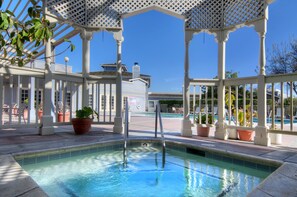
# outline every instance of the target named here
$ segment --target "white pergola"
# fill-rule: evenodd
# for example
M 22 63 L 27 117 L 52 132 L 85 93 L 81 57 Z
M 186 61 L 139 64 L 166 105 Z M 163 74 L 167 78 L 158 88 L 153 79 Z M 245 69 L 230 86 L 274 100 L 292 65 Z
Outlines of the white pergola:
M 114 132 L 122 132 L 123 128 L 122 123 L 122 92 L 121 83 L 122 79 L 121 66 L 121 57 L 122 43 L 124 40 L 122 33 L 123 29 L 123 18 L 142 13 L 151 10 L 156 10 L 179 18 L 184 21 L 185 31 L 185 48 L 184 71 L 184 88 L 183 92 L 184 108 L 182 131 L 182 136 L 192 136 L 191 123 L 189 116 L 189 91 L 191 79 L 189 77 L 189 46 L 192 39 L 193 35 L 203 32 L 214 34 L 218 45 L 218 121 L 215 136 L 220 139 L 227 139 L 226 129 L 224 121 L 225 119 L 225 87 L 224 83 L 225 75 L 225 48 L 229 33 L 244 26 L 253 26 L 255 30 L 259 35 L 259 63 L 260 71 L 258 77 L 258 125 L 256 129 L 255 144 L 269 145 L 270 141 L 266 124 L 266 96 L 265 73 L 265 36 L 267 27 L 268 13 L 268 6 L 271 0 L 43 0 L 43 2 L 37 1 L 44 6 L 44 15 L 52 22 L 59 23 L 55 30 L 54 38 L 47 43 L 45 49 L 39 48 L 39 54 L 45 53 L 45 57 L 52 57 L 52 47 L 61 43 L 64 38 L 70 38 L 78 33 L 80 33 L 83 44 L 82 64 L 84 81 L 84 91 L 88 91 L 87 79 L 90 67 L 90 41 L 94 32 L 103 31 L 108 31 L 113 33 L 117 44 L 117 57 L 116 104 L 116 116 L 114 122 Z M 45 88 L 44 95 L 45 101 L 43 121 L 43 128 L 44 132 L 52 132 L 52 118 L 49 114 L 51 109 L 47 102 L 51 102 L 50 98 L 52 82 L 50 67 L 51 58 L 46 58 L 46 67 Z M 83 105 L 88 105 L 88 94 L 83 94 Z M 26 46 L 26 50 L 31 50 L 30 46 Z M 69 33 L 65 33 L 67 29 L 71 29 Z M 58 34 L 60 39 L 55 40 Z M 11 49 L 11 57 L 13 54 L 13 49 Z M 23 8 L 23 12 L 27 8 Z M 30 1 L 28 0 L 27 7 Z

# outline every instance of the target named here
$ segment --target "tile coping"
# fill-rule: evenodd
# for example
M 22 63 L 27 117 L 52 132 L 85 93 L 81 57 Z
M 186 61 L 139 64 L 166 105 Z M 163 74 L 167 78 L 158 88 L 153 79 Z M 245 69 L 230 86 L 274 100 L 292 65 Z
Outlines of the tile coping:
M 191 148 L 211 153 L 220 155 L 225 157 L 237 159 L 270 166 L 275 167 L 280 167 L 283 163 L 283 161 L 260 157 L 261 156 L 255 156 L 242 153 L 234 152 L 211 147 L 192 144 L 186 144 L 186 142 L 183 142 L 171 140 L 166 140 L 166 145 L 178 146 L 182 146 L 184 148 Z M 37 157 L 47 155 L 61 154 L 74 151 L 79 151 L 102 147 L 106 146 L 117 145 L 122 145 L 123 140 L 107 140 L 105 141 L 81 145 L 69 146 L 61 148 L 56 148 L 46 149 L 38 151 L 29 151 L 17 153 L 13 153 L 12 156 L 17 160 L 24 158 Z M 155 143 L 160 141 L 160 139 L 150 138 L 133 138 L 128 141 L 132 143 L 139 142 L 148 142 Z

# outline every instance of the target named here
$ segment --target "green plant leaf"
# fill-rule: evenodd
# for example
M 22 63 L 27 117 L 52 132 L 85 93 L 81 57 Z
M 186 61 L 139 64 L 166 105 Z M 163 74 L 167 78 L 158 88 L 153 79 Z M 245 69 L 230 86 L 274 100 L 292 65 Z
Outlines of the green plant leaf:
M 4 11 L 9 14 L 9 15 L 14 17 L 15 16 L 14 13 L 9 10 Z
M 75 49 L 75 45 L 73 44 L 70 45 L 71 49 L 71 51 L 72 53 Z
M 71 42 L 69 39 L 65 38 L 64 37 L 64 42 Z

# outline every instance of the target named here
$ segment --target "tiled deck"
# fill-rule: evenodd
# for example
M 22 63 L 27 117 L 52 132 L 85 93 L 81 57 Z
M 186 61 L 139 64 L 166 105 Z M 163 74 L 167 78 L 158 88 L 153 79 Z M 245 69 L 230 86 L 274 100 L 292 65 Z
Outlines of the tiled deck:
M 28 152 L 32 152 L 51 149 L 58 149 L 62 147 L 71 147 L 124 139 L 122 135 L 112 133 L 112 125 L 95 125 L 90 133 L 80 136 L 73 135 L 72 126 L 63 126 L 56 128 L 56 134 L 49 136 L 38 136 L 38 129 L 28 129 L 6 130 L 0 131 L 0 195 L 9 196 L 46 196 L 38 186 L 20 167 L 14 160 L 12 155 Z M 226 154 L 237 154 L 238 156 L 257 160 L 263 158 L 273 162 L 286 163 L 265 180 L 250 196 L 296 196 L 297 192 L 297 149 L 293 148 L 277 147 L 267 147 L 257 146 L 252 143 L 245 142 L 217 140 L 213 138 L 205 138 L 194 136 L 191 138 L 180 137 L 181 120 L 175 119 L 163 119 L 166 140 L 180 142 L 204 149 L 210 149 L 213 151 Z M 154 118 L 142 117 L 133 117 L 130 124 L 130 134 L 131 138 L 154 137 Z

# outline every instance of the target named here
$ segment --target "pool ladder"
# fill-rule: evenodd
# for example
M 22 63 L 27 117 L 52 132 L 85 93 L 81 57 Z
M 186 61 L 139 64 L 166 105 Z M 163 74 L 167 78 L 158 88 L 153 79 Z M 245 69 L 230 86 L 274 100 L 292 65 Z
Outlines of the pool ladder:
M 164 135 L 162 120 L 160 107 L 159 102 L 156 106 L 155 125 L 155 138 L 157 138 L 158 124 L 158 118 L 159 120 L 159 124 L 161 136 L 162 152 L 162 168 L 164 168 L 165 164 L 166 146 Z M 124 122 L 125 120 L 124 133 L 124 140 L 123 155 L 124 165 L 128 164 L 127 163 L 127 143 L 129 135 L 129 122 L 128 111 L 129 107 L 128 103 L 128 99 L 126 97 L 125 101 L 126 105 L 125 110 L 125 117 Z

